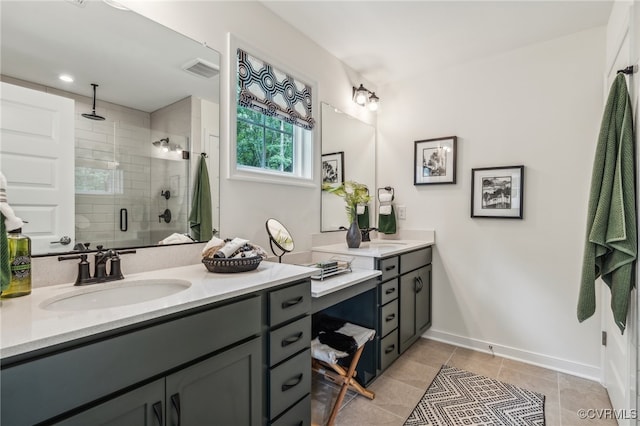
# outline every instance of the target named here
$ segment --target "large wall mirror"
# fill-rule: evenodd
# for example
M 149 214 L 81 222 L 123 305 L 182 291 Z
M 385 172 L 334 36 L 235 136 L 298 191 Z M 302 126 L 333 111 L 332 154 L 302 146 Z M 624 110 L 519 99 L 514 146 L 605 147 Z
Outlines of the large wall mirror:
M 213 227 L 219 231 L 219 53 L 199 43 L 131 11 L 119 9 L 100 1 L 83 2 L 57 0 L 53 1 L 1 1 L 1 76 L 3 88 L 12 87 L 2 93 L 2 138 L 4 143 L 0 145 L 0 168 L 8 181 L 8 198 L 18 215 L 29 222 L 22 231 L 32 238 L 34 255 L 70 251 L 78 244 L 90 243 L 90 250 L 101 244 L 109 248 L 140 247 L 183 240 L 174 234 L 188 234 L 196 167 L 202 156 L 207 163 L 212 193 Z M 72 99 L 70 119 L 61 123 L 47 102 L 61 98 Z M 47 143 L 64 133 L 64 126 L 70 126 L 71 137 L 60 141 L 57 149 L 47 149 Z M 61 73 L 70 76 L 73 82 L 59 80 Z M 17 98 L 6 99 L 15 89 Z M 25 93 L 30 102 L 21 101 Z
M 375 208 L 375 127 L 349 115 L 326 103 L 321 104 L 321 133 L 323 164 L 323 181 L 334 182 L 341 179 L 355 181 L 367 185 L 372 196 L 369 207 L 370 223 L 375 224 L 374 212 Z M 349 227 L 344 200 L 336 195 L 322 191 L 321 208 L 322 214 L 321 231 L 334 231 Z

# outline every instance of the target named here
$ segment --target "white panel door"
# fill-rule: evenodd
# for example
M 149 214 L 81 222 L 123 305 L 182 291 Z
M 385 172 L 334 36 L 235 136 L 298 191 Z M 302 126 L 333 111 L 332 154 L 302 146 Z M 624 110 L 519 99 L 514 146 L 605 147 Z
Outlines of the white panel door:
M 603 380 L 620 426 L 631 426 L 632 417 L 632 410 L 636 408 L 632 382 L 633 372 L 636 368 L 635 354 L 630 345 L 636 340 L 631 337 L 636 333 L 636 324 L 632 314 L 636 312 L 635 290 L 631 297 L 625 333 L 621 333 L 614 321 L 610 306 L 611 298 L 609 288 L 599 279 L 602 289 L 601 298 L 603 330 L 607 335 L 606 344 L 603 348 Z M 617 75 L 617 71 L 625 68 L 632 63 L 631 53 L 630 4 L 619 5 L 622 12 L 616 15 L 615 19 L 610 20 L 607 43 L 610 54 L 607 64 L 606 88 L 605 99 L 607 99 L 608 91 Z M 627 84 L 632 94 L 634 86 L 633 78 L 627 77 Z M 636 108 L 636 104 L 632 103 L 632 108 Z
M 72 250 L 74 240 L 74 219 L 75 213 L 74 192 L 74 100 L 1 82 L 0 90 L 0 168 L 8 181 L 7 197 L 17 216 L 28 222 L 22 231 L 32 239 L 32 252 L 41 253 Z M 70 244 L 53 243 L 59 241 L 64 237 L 69 237 Z

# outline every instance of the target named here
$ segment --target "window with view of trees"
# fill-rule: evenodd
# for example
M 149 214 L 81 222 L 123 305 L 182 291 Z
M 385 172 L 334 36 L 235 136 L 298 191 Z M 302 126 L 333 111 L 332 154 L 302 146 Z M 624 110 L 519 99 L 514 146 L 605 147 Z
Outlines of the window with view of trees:
M 294 171 L 295 138 L 294 126 L 275 117 L 267 116 L 257 111 L 240 106 L 237 106 L 237 161 L 238 165 L 267 169 L 290 173 Z
M 315 121 L 312 112 L 312 86 L 258 58 L 239 48 L 237 48 L 237 69 L 235 121 L 236 125 L 235 164 L 237 170 L 250 173 L 267 173 L 278 178 L 312 180 L 313 132 Z

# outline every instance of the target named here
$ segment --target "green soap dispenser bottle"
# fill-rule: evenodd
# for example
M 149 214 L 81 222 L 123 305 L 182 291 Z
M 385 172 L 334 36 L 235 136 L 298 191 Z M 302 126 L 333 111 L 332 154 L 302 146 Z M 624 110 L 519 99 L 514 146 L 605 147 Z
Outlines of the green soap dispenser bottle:
M 19 228 L 8 232 L 7 236 L 9 252 L 10 268 L 11 273 L 9 287 L 4 290 L 0 296 L 2 298 L 9 298 L 27 295 L 31 293 L 31 241 L 29 237 L 20 233 L 23 231 Z

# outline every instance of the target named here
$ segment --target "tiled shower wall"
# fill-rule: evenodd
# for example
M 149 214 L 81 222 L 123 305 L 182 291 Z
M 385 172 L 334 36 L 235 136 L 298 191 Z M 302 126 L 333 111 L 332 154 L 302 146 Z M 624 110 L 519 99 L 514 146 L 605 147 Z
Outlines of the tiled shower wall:
M 150 229 L 149 224 L 151 213 L 149 206 L 151 197 L 150 180 L 151 169 L 150 114 L 119 106 L 103 103 L 97 113 L 106 117 L 106 121 L 91 121 L 81 116 L 80 112 L 86 110 L 89 106 L 76 101 L 76 167 L 90 167 L 114 173 L 114 183 L 104 188 L 96 188 L 102 193 L 92 194 L 76 194 L 76 240 L 80 242 L 91 242 L 91 247 L 101 244 L 107 247 L 119 246 L 146 245 L 150 244 Z M 123 219 L 126 211 L 127 222 L 120 223 L 121 209 L 127 209 L 122 212 Z
M 150 205 L 152 210 L 150 226 L 151 243 L 154 244 L 174 233 L 184 234 L 189 232 L 189 227 L 187 223 L 190 206 L 189 181 L 189 160 L 183 159 L 181 153 L 170 151 L 165 153 L 156 147 L 152 147 L 151 156 L 151 179 L 150 186 L 151 196 Z M 192 111 L 191 98 L 189 97 L 151 113 L 151 140 L 155 141 L 164 138 L 169 138 L 170 147 L 178 145 L 186 151 L 190 151 L 191 135 L 191 117 Z M 172 215 L 171 222 L 167 223 L 157 217 L 166 209 L 170 209 Z M 170 198 L 166 199 L 161 195 L 162 191 L 170 190 Z

